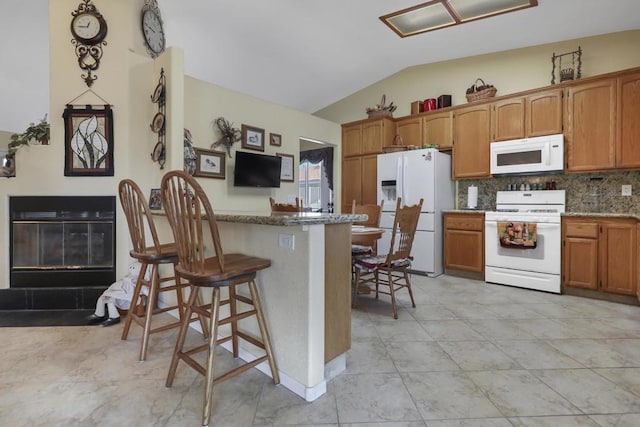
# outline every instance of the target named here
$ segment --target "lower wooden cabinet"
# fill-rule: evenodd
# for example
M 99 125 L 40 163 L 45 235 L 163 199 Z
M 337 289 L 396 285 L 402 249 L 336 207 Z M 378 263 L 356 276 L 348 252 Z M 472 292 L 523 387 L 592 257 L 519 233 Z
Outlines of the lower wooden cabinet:
M 570 287 L 630 296 L 636 295 L 638 278 L 638 264 L 637 260 L 638 248 L 637 236 L 638 226 L 636 219 L 623 219 L 611 218 L 599 219 L 583 217 L 563 217 L 562 223 L 563 237 L 563 262 L 562 281 L 563 287 Z
M 450 270 L 457 270 L 472 273 L 484 274 L 484 213 L 444 213 L 444 259 L 445 269 Z

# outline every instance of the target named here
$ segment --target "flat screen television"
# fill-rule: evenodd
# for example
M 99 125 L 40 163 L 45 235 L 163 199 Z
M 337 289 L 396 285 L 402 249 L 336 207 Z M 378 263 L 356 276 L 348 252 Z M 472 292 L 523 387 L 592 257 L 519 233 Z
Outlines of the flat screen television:
M 280 187 L 281 165 L 281 157 L 257 154 L 237 150 L 236 155 L 234 173 L 234 186 L 241 187 Z

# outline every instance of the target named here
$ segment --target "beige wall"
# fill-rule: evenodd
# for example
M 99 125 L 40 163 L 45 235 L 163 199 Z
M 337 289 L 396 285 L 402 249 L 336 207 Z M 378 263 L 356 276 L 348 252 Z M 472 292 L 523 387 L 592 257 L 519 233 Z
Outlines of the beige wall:
M 628 68 L 640 66 L 640 30 L 635 30 L 555 43 L 431 64 L 410 67 L 371 85 L 315 113 L 315 115 L 339 123 L 344 123 L 366 118 L 365 109 L 379 103 L 382 94 L 386 94 L 387 103 L 393 101 L 398 107 L 394 114 L 394 118 L 409 115 L 411 102 L 428 98 L 436 98 L 442 94 L 452 94 L 453 105 L 466 104 L 465 91 L 480 77 L 487 83 L 492 84 L 498 89 L 497 96 L 508 94 L 550 85 L 552 65 L 551 58 L 554 52 L 558 54 L 576 50 L 580 45 L 582 49 L 582 76 L 587 77 Z

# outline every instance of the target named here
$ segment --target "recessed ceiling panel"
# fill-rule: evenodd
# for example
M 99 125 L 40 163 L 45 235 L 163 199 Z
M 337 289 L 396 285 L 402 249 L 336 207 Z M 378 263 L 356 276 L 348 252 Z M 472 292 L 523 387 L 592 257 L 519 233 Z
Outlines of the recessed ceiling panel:
M 530 0 L 484 0 L 480 1 L 476 0 L 448 0 L 449 3 L 456 12 L 462 21 L 477 19 L 522 8 L 534 6 L 538 3 Z
M 388 23 L 396 29 L 403 36 L 411 35 L 418 32 L 422 32 L 426 29 L 433 29 L 454 24 L 455 21 L 443 4 L 438 2 L 427 6 L 409 10 L 391 17 L 387 19 Z

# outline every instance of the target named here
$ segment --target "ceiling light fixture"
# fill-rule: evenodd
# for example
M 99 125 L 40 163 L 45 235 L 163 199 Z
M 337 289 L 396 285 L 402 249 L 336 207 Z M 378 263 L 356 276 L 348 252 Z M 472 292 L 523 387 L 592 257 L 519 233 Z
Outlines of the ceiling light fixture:
M 497 15 L 537 6 L 539 0 L 435 0 L 385 15 L 379 18 L 402 38 L 434 30 L 464 23 Z

